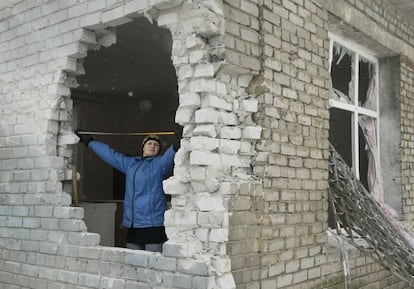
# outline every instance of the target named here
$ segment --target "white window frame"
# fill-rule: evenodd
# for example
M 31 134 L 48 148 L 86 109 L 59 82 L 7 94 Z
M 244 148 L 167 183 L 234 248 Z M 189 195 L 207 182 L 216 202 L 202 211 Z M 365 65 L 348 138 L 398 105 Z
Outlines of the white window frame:
M 376 111 L 365 108 L 358 105 L 359 93 L 358 81 L 354 81 L 354 93 L 353 97 L 354 103 L 352 104 L 336 100 L 330 98 L 329 102 L 330 106 L 336 108 L 347 111 L 352 113 L 352 156 L 352 161 L 353 165 L 351 169 L 357 178 L 360 179 L 359 164 L 359 148 L 358 125 L 359 115 L 365 115 L 376 119 L 376 124 L 377 148 L 375 159 L 378 161 L 376 169 L 377 174 L 379 169 L 380 136 L 379 133 L 379 92 L 377 88 L 376 93 Z M 333 57 L 333 47 L 335 42 L 355 53 L 355 60 L 353 73 L 356 80 L 358 79 L 359 64 L 360 56 L 368 60 L 374 64 L 376 73 L 376 83 L 378 88 L 379 80 L 379 64 L 378 59 L 372 56 L 373 54 L 355 44 L 340 37 L 334 34 L 329 33 L 330 46 L 329 51 L 329 73 L 331 73 L 331 65 Z

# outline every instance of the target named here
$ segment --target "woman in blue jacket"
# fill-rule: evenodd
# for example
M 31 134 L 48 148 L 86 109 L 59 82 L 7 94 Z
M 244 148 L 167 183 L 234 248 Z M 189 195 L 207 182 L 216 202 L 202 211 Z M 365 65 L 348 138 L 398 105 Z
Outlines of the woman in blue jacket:
M 146 250 L 157 252 L 162 252 L 162 244 L 168 239 L 165 233 L 164 220 L 164 213 L 167 208 L 162 182 L 170 176 L 174 163 L 175 152 L 180 148 L 181 132 L 175 134 L 175 139 L 174 144 L 169 147 L 163 155 L 160 155 L 161 145 L 159 138 L 155 135 L 149 135 L 143 140 L 142 147 L 142 156 L 127 156 L 124 154 L 116 151 L 106 144 L 95 140 L 91 135 L 85 134 L 80 134 L 81 130 L 77 130 L 76 133 L 82 142 L 104 161 L 126 175 L 124 203 L 124 210 L 122 224 L 128 229 L 127 238 L 127 248 Z

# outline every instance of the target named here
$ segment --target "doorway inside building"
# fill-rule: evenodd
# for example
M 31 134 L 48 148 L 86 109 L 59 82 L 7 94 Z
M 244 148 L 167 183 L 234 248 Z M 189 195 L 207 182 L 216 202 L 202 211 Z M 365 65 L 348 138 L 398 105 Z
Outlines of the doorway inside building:
M 145 18 L 137 18 L 132 22 L 116 27 L 116 42 L 110 46 L 88 51 L 87 57 L 83 59 L 84 75 L 77 77 L 78 87 L 71 92 L 74 103 L 73 112 L 74 129 L 84 129 L 88 131 L 100 133 L 118 133 L 114 135 L 94 135 L 95 139 L 106 143 L 116 150 L 129 155 L 141 154 L 141 144 L 144 136 L 131 135 L 127 133 L 145 132 L 172 131 L 176 128 L 174 119 L 178 103 L 177 80 L 175 70 L 171 60 L 172 37 L 170 31 L 151 23 Z M 81 178 L 78 183 L 78 194 L 79 204 L 85 208 L 85 221 L 89 231 L 101 234 L 101 245 L 126 247 L 126 230 L 121 224 L 123 211 L 124 185 L 125 178 L 123 174 L 105 163 L 79 142 L 74 153 L 75 163 Z M 164 151 L 173 141 L 173 135 L 161 136 L 161 150 Z

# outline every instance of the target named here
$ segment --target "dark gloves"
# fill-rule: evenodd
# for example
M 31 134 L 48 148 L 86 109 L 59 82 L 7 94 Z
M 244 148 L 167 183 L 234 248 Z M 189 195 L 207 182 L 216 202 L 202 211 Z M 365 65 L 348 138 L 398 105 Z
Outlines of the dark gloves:
M 77 129 L 76 131 L 75 129 L 75 134 L 80 138 L 80 142 L 86 144 L 84 145 L 88 146 L 89 142 L 95 139 L 89 134 L 81 133 L 85 131 L 86 130 L 81 129 Z
M 174 151 L 177 152 L 180 147 L 182 135 L 183 129 L 183 127 L 179 127 L 179 128 L 175 130 L 174 137 L 175 137 L 174 141 L 173 146 Z

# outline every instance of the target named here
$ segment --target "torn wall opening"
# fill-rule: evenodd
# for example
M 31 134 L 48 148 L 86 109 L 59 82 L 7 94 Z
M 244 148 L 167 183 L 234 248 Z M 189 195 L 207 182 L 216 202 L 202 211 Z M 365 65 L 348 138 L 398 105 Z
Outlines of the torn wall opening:
M 172 38 L 169 30 L 160 28 L 143 18 L 138 18 L 131 22 L 117 27 L 113 31 L 105 30 L 96 32 L 98 38 L 102 38 L 101 44 L 107 44 L 95 50 L 90 50 L 82 63 L 87 74 L 77 77 L 78 87 L 72 90 L 74 105 L 73 127 L 95 132 L 111 132 L 120 133 L 166 131 L 173 131 L 175 127 L 175 114 L 178 103 L 177 80 L 171 57 Z M 77 144 L 75 151 L 74 158 L 77 169 L 81 176 L 78 184 L 79 190 L 78 196 L 80 203 L 85 209 L 85 220 L 89 232 L 101 233 L 101 245 L 125 247 L 126 239 L 126 230 L 121 224 L 123 209 L 124 187 L 125 175 L 105 163 L 82 144 Z M 142 140 L 145 136 L 121 135 L 94 135 L 95 138 L 108 144 L 116 150 L 129 155 L 140 154 Z M 173 135 L 161 136 L 161 150 L 164 151 L 173 141 Z

